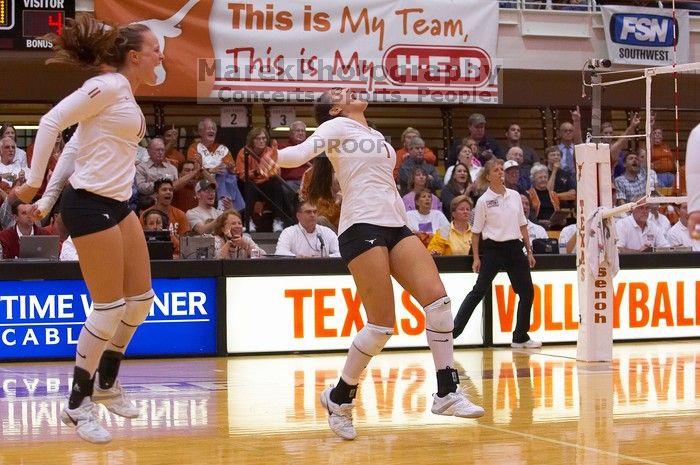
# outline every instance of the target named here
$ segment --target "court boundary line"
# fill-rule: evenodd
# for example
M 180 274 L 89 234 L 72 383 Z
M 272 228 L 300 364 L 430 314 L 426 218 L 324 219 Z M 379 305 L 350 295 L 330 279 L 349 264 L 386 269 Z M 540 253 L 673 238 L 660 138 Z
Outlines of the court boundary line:
M 578 444 L 545 437 L 534 434 L 516 431 L 505 428 L 478 423 L 478 426 L 503 433 L 512 434 L 533 440 L 539 440 L 562 446 L 569 446 L 580 450 L 584 450 L 601 454 L 616 458 L 633 461 L 638 463 L 642 463 L 650 465 L 667 465 L 663 462 L 658 462 L 641 458 L 634 457 L 622 454 L 606 451 L 605 450 L 589 446 L 585 446 Z

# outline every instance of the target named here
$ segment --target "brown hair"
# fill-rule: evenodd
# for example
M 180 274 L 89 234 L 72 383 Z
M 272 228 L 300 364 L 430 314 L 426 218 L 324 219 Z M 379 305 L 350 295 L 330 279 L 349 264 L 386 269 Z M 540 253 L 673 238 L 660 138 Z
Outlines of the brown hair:
M 251 149 L 253 148 L 253 142 L 256 137 L 260 135 L 265 135 L 266 139 L 267 139 L 266 144 L 270 144 L 270 138 L 267 132 L 264 128 L 258 127 L 253 127 L 248 133 L 246 137 L 246 146 Z
M 333 179 L 333 168 L 326 154 L 322 153 L 313 160 L 313 169 L 307 192 L 308 192 L 308 198 L 312 203 L 317 204 L 319 200 L 333 201 L 332 185 Z M 314 112 L 315 120 L 319 125 L 341 115 L 331 115 L 330 111 L 335 104 L 330 92 L 324 92 L 316 101 L 314 105 Z
M 80 15 L 75 19 L 69 18 L 61 36 L 53 33 L 41 37 L 53 43 L 54 56 L 48 59 L 46 63 L 58 63 L 84 67 L 97 71 L 102 64 L 118 68 L 125 64 L 128 52 L 132 50 L 140 51 L 143 41 L 142 33 L 150 30 L 147 26 L 140 24 L 133 24 L 122 27 L 115 26 L 101 22 L 88 15 Z
M 214 220 L 215 224 L 213 231 L 213 234 L 217 236 L 224 237 L 223 231 L 223 227 L 228 217 L 232 215 L 238 217 L 242 222 L 242 215 L 237 211 L 232 209 L 228 209 L 222 213 Z

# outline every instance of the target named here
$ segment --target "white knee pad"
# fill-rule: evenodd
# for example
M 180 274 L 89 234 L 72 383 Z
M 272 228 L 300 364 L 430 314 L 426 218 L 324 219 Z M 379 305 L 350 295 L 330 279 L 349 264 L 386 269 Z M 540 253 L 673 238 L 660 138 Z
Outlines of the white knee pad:
M 93 303 L 93 309 L 91 313 L 88 317 L 85 323 L 85 328 L 97 338 L 107 341 L 111 339 L 115 333 L 119 323 L 123 316 L 126 308 L 126 303 L 124 299 L 120 299 L 116 301 L 108 303 Z
M 154 291 L 151 289 L 141 295 L 126 297 L 126 310 L 121 320 L 125 324 L 133 327 L 137 327 L 145 321 L 151 309 L 154 298 Z
M 393 328 L 389 328 L 367 323 L 362 330 L 358 332 L 352 344 L 361 352 L 372 357 L 378 355 L 393 334 Z
M 424 310 L 426 313 L 426 330 L 429 331 L 441 333 L 452 333 L 454 327 L 453 316 L 451 310 L 451 300 L 447 297 L 443 297 L 425 307 Z

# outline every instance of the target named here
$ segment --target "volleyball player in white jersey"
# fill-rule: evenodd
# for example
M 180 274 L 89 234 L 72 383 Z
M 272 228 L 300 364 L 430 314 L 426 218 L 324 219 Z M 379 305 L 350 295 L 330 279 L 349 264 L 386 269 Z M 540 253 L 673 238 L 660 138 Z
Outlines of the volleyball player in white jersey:
M 142 84 L 154 85 L 156 81 L 155 69 L 163 59 L 156 36 L 144 25 L 134 25 L 118 28 L 107 27 L 86 15 L 67 25 L 62 35 L 51 37 L 55 56 L 49 62 L 68 63 L 97 70 L 100 74 L 86 81 L 82 87 L 64 99 L 41 119 L 35 142 L 33 164 L 26 183 L 15 194 L 23 201 L 31 201 L 41 184 L 58 132 L 76 123 L 80 123 L 51 180 L 55 184 L 64 182 L 69 176 L 69 183 L 63 191 L 61 206 L 62 219 L 77 249 L 81 270 L 93 302 L 93 309 L 81 331 L 77 346 L 73 383 L 67 407 L 62 411 L 61 418 L 65 424 L 75 426 L 80 437 L 90 442 L 105 443 L 111 440 L 111 434 L 101 426 L 94 414 L 94 401 L 102 402 L 115 414 L 131 418 L 138 417 L 138 409 L 128 400 L 116 377 L 126 348 L 138 326 L 146 319 L 153 299 L 148 251 L 139 220 L 127 205 L 134 177 L 137 144 L 145 134 L 145 119 L 132 93 Z M 47 214 L 51 207 L 52 197 L 37 201 L 38 216 Z
M 334 433 L 345 439 L 353 439 L 357 436 L 352 421 L 353 400 L 361 374 L 372 357 L 379 354 L 393 333 L 395 314 L 391 276 L 423 306 L 426 313 L 426 334 L 436 367 L 438 391 L 434 396 L 432 413 L 472 418 L 483 416 L 484 410 L 470 402 L 458 386 L 459 378 L 454 366 L 452 333 L 453 325 L 450 303 L 433 259 L 420 241 L 406 226 L 405 209 L 393 178 L 396 155 L 381 133 L 368 127 L 364 112 L 367 102 L 358 100 L 348 89 L 335 89 L 321 96 L 315 106 L 316 119 L 320 125 L 313 135 L 300 144 L 280 150 L 278 154 L 279 167 L 298 167 L 325 151 L 339 182 L 343 196 L 339 228 L 340 252 L 354 278 L 367 314 L 367 323 L 357 334 L 350 349 L 338 385 L 328 387 L 321 395 L 321 403 L 329 412 L 329 424 Z M 315 165 L 312 183 L 319 179 L 332 179 L 332 176 L 320 176 L 315 170 L 332 169 L 328 163 Z M 273 162 L 267 158 L 264 165 L 269 169 L 274 168 Z
M 691 131 L 687 145 L 686 164 L 686 182 L 688 198 L 688 222 L 687 226 L 691 239 L 700 240 L 700 124 Z

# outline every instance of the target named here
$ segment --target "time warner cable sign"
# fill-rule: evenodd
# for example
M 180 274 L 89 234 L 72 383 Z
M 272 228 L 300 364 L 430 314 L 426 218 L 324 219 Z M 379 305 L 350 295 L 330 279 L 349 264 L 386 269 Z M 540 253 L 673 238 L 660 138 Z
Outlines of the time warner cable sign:
M 689 59 L 689 18 L 687 10 L 677 10 L 675 22 L 672 10 L 668 9 L 646 8 L 633 8 L 626 6 L 601 6 L 602 13 L 608 51 L 611 61 L 617 64 L 625 64 L 649 66 L 673 65 L 674 29 L 677 35 L 676 59 L 677 63 L 687 63 Z
M 92 310 L 92 302 L 84 282 L 80 280 L 49 280 L 45 281 L 0 281 L 0 359 L 32 359 L 70 357 L 74 356 L 78 337 L 84 322 Z M 212 278 L 187 278 L 183 279 L 153 279 L 155 298 L 148 318 L 136 333 L 127 351 L 127 355 L 158 356 L 167 355 L 216 354 L 216 280 Z

